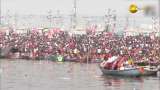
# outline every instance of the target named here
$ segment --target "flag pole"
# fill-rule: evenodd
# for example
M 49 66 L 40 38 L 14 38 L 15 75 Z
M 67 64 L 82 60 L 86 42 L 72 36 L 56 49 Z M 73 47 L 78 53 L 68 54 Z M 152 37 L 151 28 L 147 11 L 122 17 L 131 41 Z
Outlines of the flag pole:
M 158 32 L 160 35 L 160 0 L 157 1 L 159 2 L 158 5 L 159 9 L 158 10 L 159 18 L 158 16 L 159 20 L 158 18 L 159 22 L 158 29 L 159 31 Z
M 1 13 L 2 5 L 2 1 L 0 0 L 0 26 L 2 24 L 1 19 L 2 21 Z

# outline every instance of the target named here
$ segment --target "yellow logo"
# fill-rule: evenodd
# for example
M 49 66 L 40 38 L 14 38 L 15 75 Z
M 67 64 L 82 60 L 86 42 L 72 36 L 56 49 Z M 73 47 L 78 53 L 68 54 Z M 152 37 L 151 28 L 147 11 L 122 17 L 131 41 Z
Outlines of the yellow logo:
M 131 13 L 135 13 L 139 10 L 138 9 L 137 5 L 133 4 L 131 4 L 129 8 L 129 10 Z

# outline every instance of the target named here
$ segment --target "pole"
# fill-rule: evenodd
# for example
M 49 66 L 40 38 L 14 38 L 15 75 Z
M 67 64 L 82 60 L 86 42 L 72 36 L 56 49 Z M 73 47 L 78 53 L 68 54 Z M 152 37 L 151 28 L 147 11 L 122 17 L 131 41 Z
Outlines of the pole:
M 159 20 L 158 31 L 159 29 L 158 33 L 160 34 L 160 0 L 159 1 L 159 5 L 158 5 L 159 7 L 158 11 L 159 15 L 159 19 L 157 20 Z
M 0 26 L 2 24 L 1 22 L 2 18 L 1 20 L 2 17 L 1 16 L 1 9 L 2 7 L 1 2 L 2 4 L 1 0 L 0 1 Z
M 74 0 L 74 15 L 76 18 L 77 14 L 77 0 Z
M 0 27 L 1 25 L 1 0 L 0 1 Z M 0 69 L 0 74 L 2 73 L 2 69 Z M 0 68 L 1 66 L 1 59 L 0 61 Z M 1 75 L 0 76 L 1 79 Z M 1 81 L 0 83 L 1 85 Z M 1 53 L 0 52 L 0 54 L 1 54 Z M 0 89 L 1 89 L 1 88 L 0 87 Z
M 49 24 L 49 28 L 53 27 L 52 26 L 52 10 L 49 10 L 48 13 Z
M 74 0 L 74 10 L 73 21 L 74 19 L 73 25 L 74 23 L 73 27 L 75 30 L 77 23 L 77 0 Z

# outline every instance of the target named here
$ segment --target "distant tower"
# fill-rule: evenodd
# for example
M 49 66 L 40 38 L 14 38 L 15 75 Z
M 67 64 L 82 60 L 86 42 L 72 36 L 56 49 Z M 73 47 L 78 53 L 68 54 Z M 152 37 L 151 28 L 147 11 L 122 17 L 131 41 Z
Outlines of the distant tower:
M 116 11 L 114 9 L 113 20 L 113 28 L 112 32 L 115 33 L 116 29 L 116 24 L 117 18 Z
M 157 31 L 157 33 L 159 33 L 158 29 L 159 31 L 158 26 L 158 18 L 152 17 L 152 22 L 153 20 L 152 25 L 153 29 L 152 27 L 153 31 Z
M 54 24 L 56 27 L 60 27 L 60 29 L 63 25 L 63 17 L 61 15 L 60 10 L 57 10 L 57 12 L 55 16 L 54 17 Z
M 14 27 L 16 30 L 18 23 L 18 15 L 19 14 L 15 13 L 14 18 Z
M 129 16 L 126 16 L 126 24 L 124 30 L 127 30 L 129 26 Z
M 109 9 L 108 10 L 108 11 L 105 15 L 105 30 L 106 32 L 110 32 L 114 33 L 116 28 L 116 23 L 117 17 L 115 12 L 117 11 Z
M 60 26 L 62 26 L 59 24 L 62 24 L 61 19 L 60 10 L 57 10 L 57 13 L 55 19 L 56 17 L 55 21 L 56 19 L 55 25 L 59 27 Z
M 9 14 L 11 14 L 9 9 L 8 11 L 7 9 L 6 16 L 7 25 L 10 26 L 11 15 Z
M 128 34 L 127 33 L 127 29 L 129 28 L 129 16 L 126 16 L 125 18 L 126 22 L 124 26 L 123 32 L 124 30 L 124 35 Z
M 47 18 L 49 21 L 49 26 L 51 29 L 52 25 L 52 18 L 53 18 L 52 14 L 52 10 L 50 10 L 46 13 L 48 13 Z
M 75 29 L 77 25 L 77 0 L 74 0 L 74 7 L 73 5 L 74 11 L 73 18 L 72 21 L 73 19 L 72 26 L 73 24 L 72 28 Z
M 110 20 L 110 13 L 111 9 L 108 9 L 107 15 L 106 13 L 105 16 L 105 31 L 108 32 L 109 32 L 110 24 L 109 26 Z

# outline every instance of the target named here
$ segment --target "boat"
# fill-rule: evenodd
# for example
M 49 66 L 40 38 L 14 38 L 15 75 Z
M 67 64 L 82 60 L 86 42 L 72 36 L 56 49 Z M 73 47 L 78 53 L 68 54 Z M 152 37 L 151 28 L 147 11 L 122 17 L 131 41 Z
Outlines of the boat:
M 69 62 L 80 62 L 79 58 L 75 57 L 64 57 L 64 61 Z
M 147 66 L 151 65 L 152 66 L 158 66 L 160 63 L 156 61 L 157 62 L 153 62 L 143 61 L 136 61 L 133 63 L 139 66 Z
M 61 55 L 53 55 L 49 57 L 49 60 L 60 62 L 64 62 L 64 57 Z
M 104 61 L 101 59 L 91 59 L 90 62 L 93 63 L 100 63 Z
M 158 69 L 157 67 L 153 66 L 143 66 L 144 70 L 143 73 L 141 73 L 142 76 L 146 76 L 157 75 Z
M 159 72 L 160 70 L 160 65 L 157 66 L 158 70 Z
M 110 75 L 117 76 L 121 76 L 134 77 L 141 76 L 142 75 L 141 72 L 138 68 L 133 68 L 121 70 L 109 70 L 104 68 L 100 66 L 100 68 L 104 75 Z
M 114 56 L 110 58 L 106 61 L 103 61 L 99 66 L 101 70 L 104 73 L 102 74 L 108 75 L 123 76 L 146 76 L 157 75 L 158 69 L 158 67 L 157 66 L 153 66 L 149 65 L 141 66 L 134 64 L 132 60 L 128 59 L 123 58 L 125 57 L 120 57 Z
M 129 76 L 134 77 L 141 76 L 141 73 L 143 73 L 143 68 L 141 67 L 137 67 L 134 65 L 132 60 L 128 60 L 128 58 L 124 56 L 122 57 L 118 56 L 114 56 L 110 58 L 106 61 L 103 61 L 103 62 L 99 64 L 99 66 L 104 75 L 120 76 L 125 76 L 129 77 L 127 76 L 131 77 Z
M 121 70 L 109 70 L 104 68 L 100 66 L 100 68 L 103 73 L 103 74 L 107 75 L 122 76 L 154 76 L 155 75 L 156 77 L 158 70 L 158 68 L 156 67 L 146 66 L 134 68 Z

